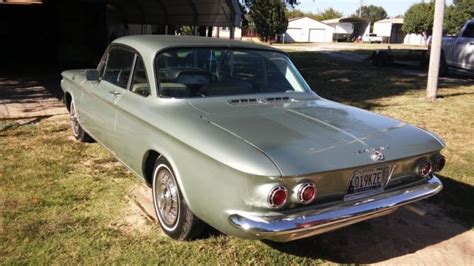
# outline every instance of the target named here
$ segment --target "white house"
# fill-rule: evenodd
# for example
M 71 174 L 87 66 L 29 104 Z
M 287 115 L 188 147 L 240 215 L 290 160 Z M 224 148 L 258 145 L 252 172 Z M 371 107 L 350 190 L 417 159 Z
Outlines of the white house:
M 285 42 L 331 42 L 334 29 L 328 25 L 307 17 L 301 17 L 299 18 L 295 18 L 289 19 L 287 30 L 285 33 L 284 38 Z
M 404 37 L 405 37 L 405 33 L 403 33 L 401 29 L 403 24 L 403 18 L 388 18 L 390 19 L 385 19 L 377 21 L 374 24 L 373 33 L 377 34 L 377 36 L 379 36 L 383 37 L 384 41 L 384 42 L 393 43 L 403 43 Z
M 230 37 L 230 31 L 229 27 L 218 27 L 214 26 L 212 30 L 212 37 L 219 38 L 229 39 Z M 234 39 L 240 40 L 242 36 L 242 32 L 240 27 L 234 27 Z

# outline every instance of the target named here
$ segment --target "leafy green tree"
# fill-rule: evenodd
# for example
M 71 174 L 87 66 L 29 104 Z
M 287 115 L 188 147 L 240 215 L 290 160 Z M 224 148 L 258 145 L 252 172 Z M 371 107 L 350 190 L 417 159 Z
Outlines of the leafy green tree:
M 363 6 L 357 9 L 353 15 L 351 16 L 359 16 L 359 11 L 361 16 L 361 17 L 369 20 L 371 24 L 379 20 L 386 19 L 388 16 L 386 11 L 383 7 L 371 5 L 367 6 Z
M 342 12 L 339 11 L 332 8 L 327 8 L 322 12 L 318 14 L 319 16 L 319 20 L 321 21 L 330 19 L 339 18 L 343 16 Z
M 282 34 L 286 31 L 288 24 L 288 20 L 286 14 L 286 5 L 280 0 L 249 0 L 248 5 L 249 9 L 249 13 L 252 19 L 255 24 L 256 30 L 262 40 L 266 42 L 270 41 L 276 34 Z
M 455 3 L 447 7 L 445 11 L 445 16 L 443 25 L 445 34 L 454 35 L 458 33 L 466 21 L 470 19 L 474 18 L 474 0 L 458 0 L 453 2 Z
M 423 3 L 418 3 L 411 6 L 407 11 L 404 16 L 404 23 L 401 29 L 406 33 L 413 33 L 422 34 L 426 41 L 428 36 L 432 33 L 434 13 L 434 2 L 427 3 L 421 2 Z
M 289 10 L 287 13 L 287 17 L 289 18 L 302 17 L 308 17 L 319 21 L 331 19 L 335 18 L 339 18 L 343 16 L 342 12 L 340 12 L 332 8 L 327 8 L 322 12 L 316 13 L 308 12 L 304 12 L 300 10 L 296 9 Z
M 287 16 L 289 19 L 292 18 L 303 17 L 308 16 L 309 13 L 301 11 L 302 10 L 296 9 L 292 9 L 287 11 Z
M 294 7 L 299 4 L 298 0 L 283 0 L 285 1 L 281 0 L 289 6 L 292 7 Z M 251 0 L 242 0 L 243 3 L 248 7 L 250 6 L 253 1 Z

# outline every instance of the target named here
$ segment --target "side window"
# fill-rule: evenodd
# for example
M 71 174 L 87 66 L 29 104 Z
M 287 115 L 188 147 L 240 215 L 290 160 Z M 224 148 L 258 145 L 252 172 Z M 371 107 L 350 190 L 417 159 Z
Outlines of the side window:
M 142 59 L 138 55 L 137 59 L 134 74 L 131 85 L 131 91 L 140 95 L 147 97 L 149 96 L 151 92 L 149 84 L 146 73 L 145 67 Z
M 118 48 L 114 48 L 109 52 L 105 69 L 102 80 L 105 80 L 122 88 L 127 88 L 128 82 L 131 75 L 131 70 L 134 60 L 135 54 L 129 51 L 122 49 Z
M 463 33 L 462 37 L 473 38 L 474 38 L 474 23 L 472 22 L 468 24 L 465 29 Z

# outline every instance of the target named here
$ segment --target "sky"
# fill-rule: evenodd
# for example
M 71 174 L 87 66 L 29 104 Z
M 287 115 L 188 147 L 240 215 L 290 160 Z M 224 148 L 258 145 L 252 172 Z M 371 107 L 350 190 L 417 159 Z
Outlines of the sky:
M 300 4 L 296 6 L 296 8 L 306 12 L 312 12 L 314 13 L 323 11 L 327 8 L 331 7 L 342 12 L 343 12 L 344 16 L 348 16 L 354 13 L 359 6 L 361 0 L 299 0 Z M 363 5 L 371 5 L 382 6 L 387 12 L 389 17 L 393 17 L 399 15 L 403 15 L 410 6 L 415 3 L 422 2 L 421 0 L 363 0 Z M 451 5 L 453 0 L 446 0 L 446 4 Z

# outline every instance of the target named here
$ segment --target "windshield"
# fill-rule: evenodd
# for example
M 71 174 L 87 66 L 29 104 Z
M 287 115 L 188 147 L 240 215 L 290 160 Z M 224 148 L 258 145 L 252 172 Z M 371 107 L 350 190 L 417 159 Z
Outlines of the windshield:
M 285 54 L 279 52 L 245 49 L 209 48 L 181 48 L 166 50 L 158 55 L 155 62 L 155 68 L 158 81 L 160 95 L 166 97 L 182 98 L 226 96 L 246 94 L 300 92 L 308 92 L 309 89 L 291 62 Z

